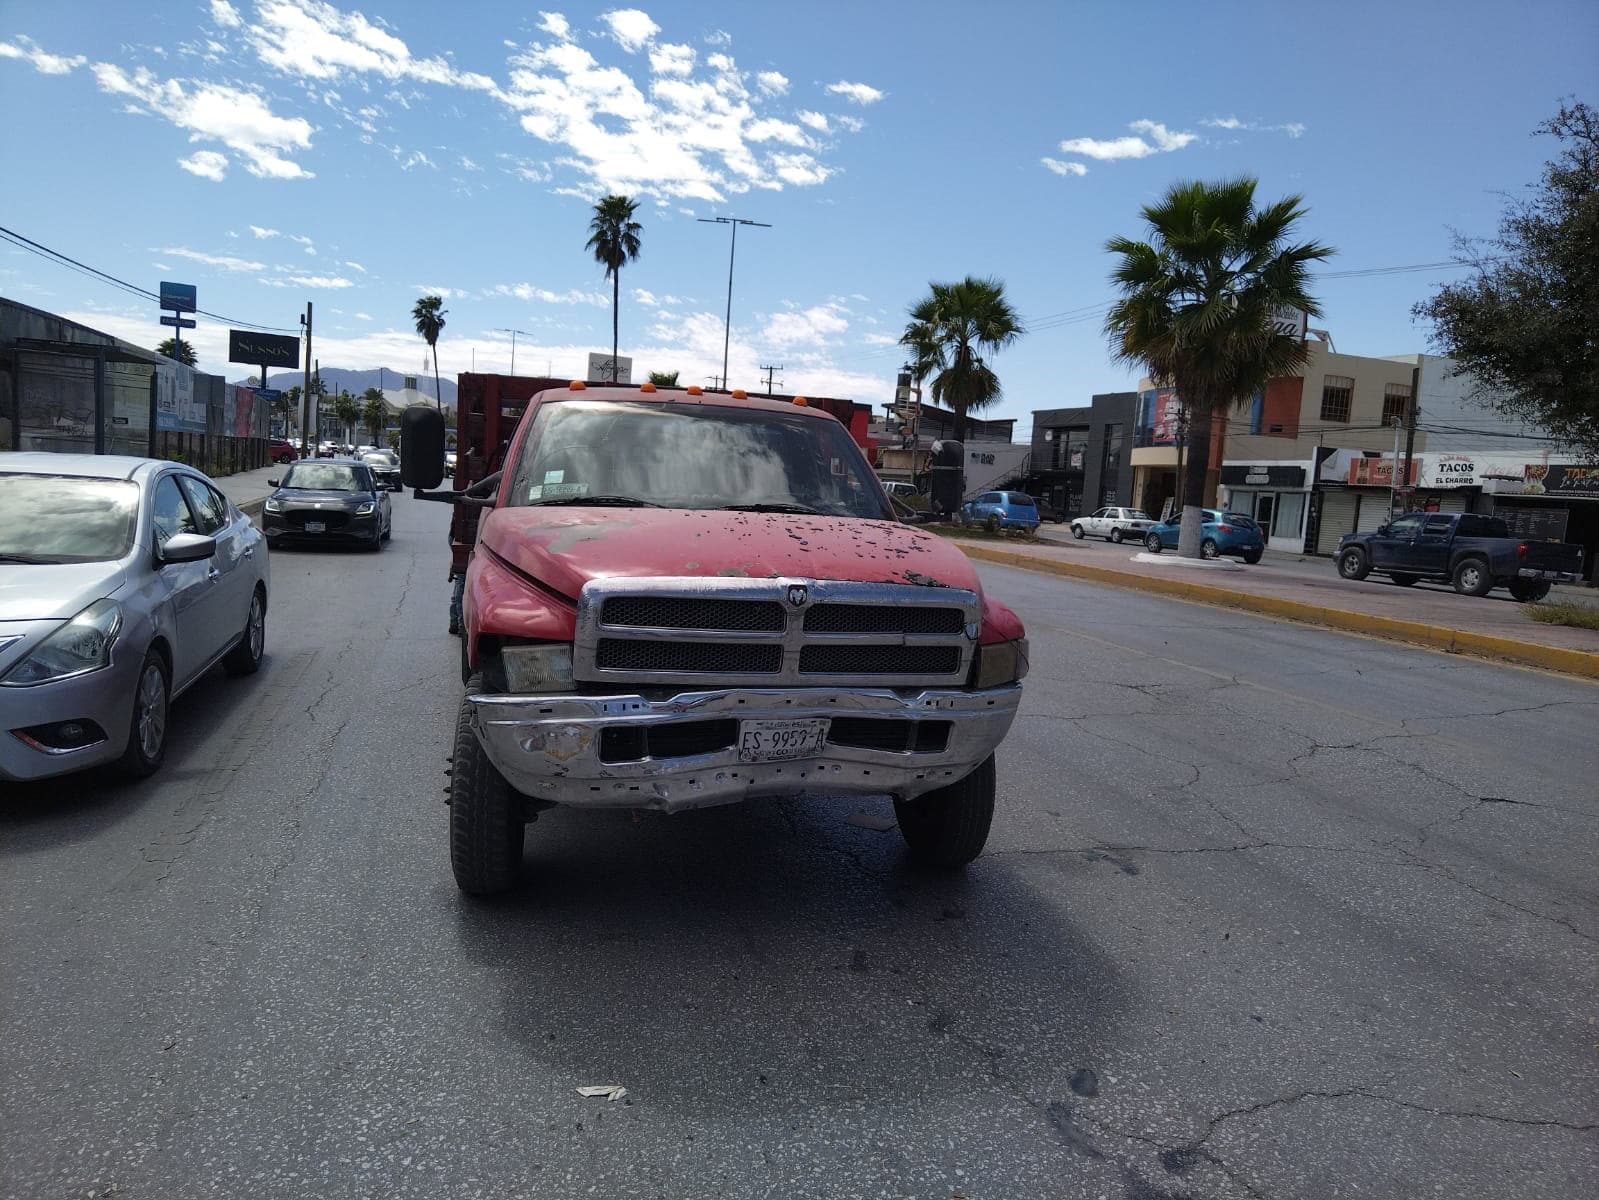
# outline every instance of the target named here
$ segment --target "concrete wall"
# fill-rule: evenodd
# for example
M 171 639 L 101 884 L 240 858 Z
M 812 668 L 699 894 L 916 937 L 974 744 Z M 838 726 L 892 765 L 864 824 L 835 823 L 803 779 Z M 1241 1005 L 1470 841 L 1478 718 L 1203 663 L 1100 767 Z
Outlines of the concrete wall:
M 1491 406 L 1492 392 L 1478 384 L 1471 375 L 1457 373 L 1454 361 L 1442 356 L 1420 355 L 1421 379 L 1418 423 L 1427 427 L 1442 426 L 1457 427 L 1462 432 L 1445 432 L 1430 427 L 1426 434 L 1426 449 L 1442 452 L 1505 450 L 1525 454 L 1530 462 L 1545 450 L 1558 449 L 1542 427 L 1504 417 Z
M 1288 418 L 1294 380 L 1279 380 L 1268 386 L 1259 435 L 1250 433 L 1248 411 L 1230 415 L 1225 453 L 1227 461 L 1286 461 L 1312 458 L 1317 445 L 1366 450 L 1393 450 L 1393 432 L 1381 424 L 1387 384 L 1411 386 L 1415 359 L 1370 357 L 1335 353 L 1315 340 L 1308 342 L 1309 358 L 1302 373 L 1296 425 Z M 1322 390 L 1328 376 L 1351 377 L 1355 380 L 1348 422 L 1324 421 L 1321 416 Z M 1276 423 L 1284 426 L 1284 435 L 1274 436 L 1264 432 Z M 1424 448 L 1422 437 L 1418 434 L 1416 450 Z

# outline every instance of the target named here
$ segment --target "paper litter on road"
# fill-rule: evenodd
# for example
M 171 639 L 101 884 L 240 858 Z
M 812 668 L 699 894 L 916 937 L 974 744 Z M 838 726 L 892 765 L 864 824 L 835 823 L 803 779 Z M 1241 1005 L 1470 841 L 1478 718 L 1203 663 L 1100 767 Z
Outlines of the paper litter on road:
M 628 1093 L 624 1085 L 589 1085 L 581 1086 L 576 1089 L 580 1095 L 589 1098 L 603 1097 L 612 1102 L 622 1099 Z
M 895 819 L 868 813 L 858 812 L 846 818 L 848 823 L 867 829 L 880 832 L 888 831 L 896 827 Z

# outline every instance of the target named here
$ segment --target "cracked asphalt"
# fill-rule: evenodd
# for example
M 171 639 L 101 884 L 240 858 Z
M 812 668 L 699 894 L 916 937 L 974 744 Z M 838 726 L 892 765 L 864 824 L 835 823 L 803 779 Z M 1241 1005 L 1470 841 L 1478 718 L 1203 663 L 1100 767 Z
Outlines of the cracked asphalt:
M 443 768 L 459 693 L 456 641 L 445 635 L 444 507 L 398 500 L 393 545 L 380 555 L 275 552 L 266 669 L 252 680 L 208 679 L 177 705 L 165 772 L 140 786 L 87 777 L 8 791 L 0 805 L 0 1196 L 43 1197 L 968 1197 L 1555 1197 L 1592 1195 L 1599 1177 L 1598 688 L 1577 681 L 993 567 L 984 581 L 1027 620 L 1034 657 L 1022 714 L 1000 757 L 1000 807 L 988 853 L 962 876 L 924 875 L 905 864 L 897 835 L 847 820 L 893 815 L 888 801 L 810 797 L 667 817 L 549 812 L 529 830 L 527 887 L 504 903 L 470 903 L 453 889 L 446 854 Z M 623 1101 L 580 1098 L 577 1087 L 624 1084 Z

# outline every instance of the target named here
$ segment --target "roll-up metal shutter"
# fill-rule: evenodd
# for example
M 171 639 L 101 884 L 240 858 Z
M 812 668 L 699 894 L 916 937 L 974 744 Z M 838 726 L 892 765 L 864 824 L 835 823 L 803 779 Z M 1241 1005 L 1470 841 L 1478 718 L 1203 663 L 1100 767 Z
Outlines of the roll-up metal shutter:
M 1320 514 L 1318 523 L 1316 553 L 1328 556 L 1336 552 L 1339 541 L 1342 536 L 1355 530 L 1356 512 L 1356 492 L 1339 490 L 1321 492 Z
M 1388 522 L 1390 518 L 1390 493 L 1368 490 L 1359 493 L 1359 509 L 1356 527 L 1357 532 L 1373 532 L 1380 526 Z

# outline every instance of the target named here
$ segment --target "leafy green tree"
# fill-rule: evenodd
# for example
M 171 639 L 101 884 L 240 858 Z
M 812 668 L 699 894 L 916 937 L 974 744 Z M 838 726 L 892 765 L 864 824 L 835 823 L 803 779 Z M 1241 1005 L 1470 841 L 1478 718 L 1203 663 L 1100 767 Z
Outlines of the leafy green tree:
M 1004 285 L 999 279 L 968 277 L 956 283 L 931 283 L 929 295 L 910 308 L 910 322 L 900 340 L 913 356 L 912 373 L 920 380 L 933 375 L 932 400 L 948 406 L 955 413 L 954 440 L 965 440 L 968 413 L 991 405 L 1002 397 L 1001 382 L 989 363 L 994 355 L 1026 332 L 1021 321 L 1004 293 Z
M 440 382 L 437 351 L 437 341 L 446 323 L 442 297 L 435 295 L 421 297 L 413 307 L 412 315 L 417 333 L 425 340 L 432 352 L 435 366 L 436 406 L 442 410 L 442 392 Z
M 679 372 L 674 370 L 669 372 L 650 371 L 648 375 L 648 381 L 658 387 L 665 387 L 674 388 L 678 386 L 679 380 Z
M 1309 291 L 1309 266 L 1332 255 L 1330 247 L 1314 242 L 1290 242 L 1306 211 L 1297 195 L 1263 207 L 1256 206 L 1254 178 L 1244 177 L 1218 183 L 1184 182 L 1172 186 L 1162 199 L 1142 208 L 1148 241 L 1113 236 L 1105 246 L 1117 259 L 1110 278 L 1120 295 L 1107 314 L 1104 327 L 1114 361 L 1142 366 L 1152 379 L 1174 386 L 1191 419 L 1178 553 L 1191 557 L 1201 556 L 1202 517 L 1214 417 L 1248 401 L 1272 378 L 1294 374 L 1308 357 L 1301 339 L 1276 333 L 1271 318 L 1278 309 L 1296 309 L 1317 317 L 1321 310 Z
M 353 396 L 346 390 L 341 390 L 334 402 L 334 415 L 343 428 L 346 442 L 353 441 L 353 428 L 362 416 L 361 407 Z
M 369 387 L 364 391 L 361 413 L 362 421 L 370 432 L 376 445 L 384 430 L 388 415 L 388 410 L 381 390 L 375 387 Z
M 1507 200 L 1497 235 L 1487 240 L 1455 235 L 1456 260 L 1471 270 L 1465 281 L 1443 285 L 1430 299 L 1415 306 L 1414 314 L 1434 322 L 1433 345 L 1471 374 L 1488 403 L 1507 415 L 1535 423 L 1574 449 L 1599 462 L 1599 341 L 1594 332 L 1599 316 L 1599 111 L 1582 102 L 1570 101 L 1534 132 L 1555 138 L 1560 148 L 1528 195 Z
M 189 342 L 178 343 L 175 338 L 168 338 L 157 344 L 156 353 L 175 360 L 191 367 L 196 365 L 197 359 L 193 344 Z
M 606 196 L 595 205 L 589 228 L 590 236 L 585 248 L 592 252 L 595 260 L 606 268 L 604 276 L 613 282 L 613 326 L 612 383 L 616 377 L 616 361 L 619 343 L 619 275 L 623 266 L 640 257 L 642 225 L 633 219 L 639 203 L 628 196 L 612 194 Z

